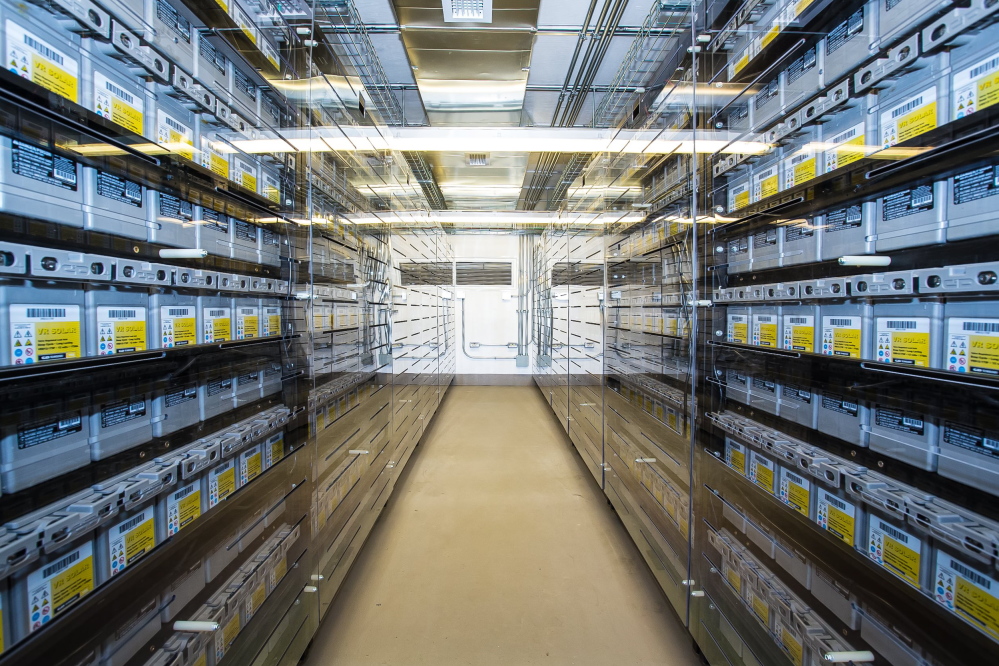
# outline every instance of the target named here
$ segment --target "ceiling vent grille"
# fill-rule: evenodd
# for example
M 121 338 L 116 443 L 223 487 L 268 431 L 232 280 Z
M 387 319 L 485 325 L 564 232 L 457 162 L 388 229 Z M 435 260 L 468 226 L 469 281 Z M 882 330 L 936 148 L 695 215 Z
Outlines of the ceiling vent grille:
M 445 22 L 471 22 L 492 23 L 492 0 L 442 0 Z
M 484 153 L 474 153 L 472 154 L 468 154 L 467 157 L 468 165 L 473 167 L 478 166 L 488 166 L 488 155 Z
M 508 262 L 456 262 L 456 286 L 512 286 L 512 264 Z

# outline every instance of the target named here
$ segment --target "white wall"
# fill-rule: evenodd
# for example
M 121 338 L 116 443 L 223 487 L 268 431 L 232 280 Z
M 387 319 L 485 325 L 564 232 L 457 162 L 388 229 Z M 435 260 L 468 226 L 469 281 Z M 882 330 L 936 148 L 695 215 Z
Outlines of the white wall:
M 458 302 L 456 306 L 457 369 L 458 375 L 511 374 L 531 375 L 531 367 L 518 368 L 514 360 L 517 352 L 516 348 L 490 347 L 469 348 L 468 342 L 493 345 L 503 345 L 517 342 L 517 314 L 518 236 L 485 235 L 455 235 L 450 238 L 454 251 L 456 261 L 508 261 L 512 263 L 514 285 L 507 287 L 457 287 Z M 466 357 L 466 352 L 473 356 L 510 358 L 510 360 L 479 360 Z M 462 308 L 464 308 L 466 340 L 462 334 Z

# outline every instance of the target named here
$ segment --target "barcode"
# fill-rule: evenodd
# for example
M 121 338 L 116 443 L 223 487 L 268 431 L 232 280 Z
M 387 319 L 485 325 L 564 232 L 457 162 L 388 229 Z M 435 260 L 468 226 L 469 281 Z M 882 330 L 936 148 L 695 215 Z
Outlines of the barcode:
M 58 423 L 58 429 L 63 430 L 78 427 L 81 423 L 81 417 L 77 416 L 72 418 L 61 420 Z
M 115 319 L 130 319 L 135 318 L 137 314 L 137 310 L 108 310 L 108 317 Z
M 884 327 L 889 329 L 902 330 L 912 330 L 916 329 L 918 325 L 916 321 L 897 321 L 889 320 L 884 322 Z
M 970 78 L 976 78 L 979 76 L 999 67 L 999 56 L 990 60 L 986 63 L 972 69 L 969 74 Z
M 909 544 L 909 536 L 906 534 L 879 520 L 879 526 L 882 531 L 896 540 L 902 543 Z
M 990 449 L 995 450 L 999 449 L 999 440 L 988 438 L 982 438 L 982 445 L 986 448 Z
M 197 486 L 196 484 L 193 484 L 184 488 L 183 488 L 176 492 L 172 496 L 175 501 L 178 501 L 191 494 L 196 490 Z
M 848 318 L 831 318 L 827 321 L 829 326 L 850 326 L 853 324 L 852 319 Z
M 862 220 L 862 208 L 859 206 L 852 206 L 846 209 L 846 221 L 849 223 L 854 223 L 858 222 Z
M 176 317 L 188 315 L 190 312 L 189 308 L 169 308 L 167 312 L 168 316 Z
M 844 512 L 847 511 L 847 507 L 846 503 L 831 495 L 826 495 L 825 498 L 826 502 L 839 509 Z
M 49 578 L 55 574 L 67 568 L 78 560 L 80 559 L 80 551 L 76 551 L 53 564 L 43 569 L 43 578 Z
M 853 138 L 857 136 L 858 132 L 857 128 L 853 128 L 834 137 L 831 141 L 832 144 L 839 144 L 848 141 Z
M 37 51 L 50 60 L 55 62 L 61 66 L 64 66 L 64 60 L 63 56 L 41 43 L 29 35 L 25 34 L 24 37 L 25 44 Z
M 254 308 L 240 308 L 240 314 L 243 316 L 252 316 L 256 312 Z
M 858 404 L 844 401 L 840 402 L 844 408 L 851 410 L 858 410 L 859 408 Z
M 891 113 L 891 118 L 895 119 L 910 112 L 923 105 L 923 97 L 920 96 L 895 109 Z
M 212 318 L 217 318 L 225 316 L 225 310 L 217 309 L 219 310 L 209 310 L 208 315 Z
M 794 324 L 807 324 L 807 317 L 789 317 L 788 319 L 789 323 Z
M 999 322 L 963 322 L 961 330 L 975 332 L 999 333 Z M 29 317 L 30 316 L 30 309 L 29 312 Z
M 903 425 L 909 426 L 911 427 L 922 428 L 924 424 L 923 420 L 918 419 L 914 419 L 909 417 L 903 417 L 902 420 Z
M 118 528 L 118 534 L 122 535 L 144 522 L 145 518 L 145 511 L 122 524 Z
M 66 317 L 66 308 L 28 308 L 26 314 L 27 318 L 49 318 Z
M 797 475 L 792 472 L 785 470 L 785 474 L 789 480 L 798 485 L 804 485 L 804 481 L 801 477 Z
M 126 91 L 121 88 L 110 81 L 105 81 L 105 85 L 106 89 L 116 96 L 124 100 L 134 107 L 134 97 Z
M 769 323 L 773 321 L 773 316 L 765 315 L 757 315 L 757 321 L 765 323 Z
M 933 204 L 933 192 L 931 187 L 924 187 L 913 191 L 910 197 L 910 207 L 915 208 Z
M 185 134 L 187 133 L 188 129 L 187 127 L 175 121 L 168 116 L 164 116 L 164 121 L 167 126 L 175 130 L 180 133 Z
M 986 589 L 991 589 L 991 581 L 987 578 L 981 575 L 953 559 L 950 559 L 950 567 L 967 579 Z
M 811 153 L 803 153 L 792 157 L 791 161 L 792 165 L 796 165 L 802 162 L 811 157 Z

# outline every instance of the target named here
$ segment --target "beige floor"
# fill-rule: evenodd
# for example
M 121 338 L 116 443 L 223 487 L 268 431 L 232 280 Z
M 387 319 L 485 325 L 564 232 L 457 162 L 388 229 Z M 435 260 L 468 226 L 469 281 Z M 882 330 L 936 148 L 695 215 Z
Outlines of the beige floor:
M 453 387 L 349 576 L 314 641 L 306 666 L 389 664 L 394 666 L 467 664 L 515 666 L 525 664 L 593 664 L 683 666 L 698 664 L 689 638 L 657 589 L 639 554 L 582 465 L 536 389 L 525 387 Z

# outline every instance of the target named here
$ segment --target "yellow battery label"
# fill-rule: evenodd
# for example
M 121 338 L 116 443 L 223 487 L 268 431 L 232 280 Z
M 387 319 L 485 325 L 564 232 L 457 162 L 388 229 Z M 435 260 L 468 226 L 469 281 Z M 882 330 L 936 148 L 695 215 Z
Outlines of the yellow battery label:
M 774 23 L 768 31 L 761 37 L 760 44 L 761 50 L 767 47 L 779 35 L 782 30 L 782 26 L 779 21 Z
M 236 639 L 242 627 L 240 613 L 234 613 L 225 623 L 220 631 L 215 633 L 216 649 L 216 661 L 222 658 L 228 649 Z
M 168 496 L 167 505 L 167 535 L 172 536 L 199 518 L 201 514 L 201 492 L 199 483 L 194 483 L 174 491 Z
M 229 161 L 223 149 L 223 144 L 212 141 L 205 136 L 201 137 L 200 163 L 202 167 L 210 170 L 217 175 L 224 178 L 229 178 Z
M 754 201 L 758 201 L 777 194 L 779 189 L 779 169 L 777 165 L 774 165 L 753 176 L 754 188 Z
M 952 82 L 952 118 L 959 119 L 995 104 L 999 99 L 999 56 L 993 55 L 977 62 L 973 65 L 954 74 Z
M 283 433 L 279 433 L 270 437 L 265 443 L 266 467 L 271 467 L 284 457 L 284 438 Z
M 275 564 L 272 574 L 272 589 L 277 582 L 281 581 L 286 574 L 287 570 L 287 561 L 286 557 L 281 557 Z
M 77 60 L 8 18 L 5 25 L 7 53 L 6 69 L 11 72 L 75 103 L 78 103 L 78 89 L 79 67 Z
M 930 334 L 930 318 L 878 317 L 876 322 L 877 334 L 876 360 L 881 362 L 920 367 L 929 367 L 931 343 Z
M 867 155 L 865 144 L 865 124 L 861 122 L 829 139 L 824 156 L 825 160 L 825 171 L 829 172 L 852 163 Z
M 726 440 L 725 447 L 725 452 L 726 462 L 730 467 L 744 476 L 747 476 L 746 463 L 746 451 L 744 446 L 732 440 Z
M 75 305 L 35 305 L 13 304 L 9 306 L 11 363 L 15 365 L 24 365 L 54 360 L 73 359 L 82 357 L 80 307 Z
M 769 627 L 769 605 L 765 597 L 758 595 L 751 591 L 750 590 L 749 595 L 751 598 L 751 607 L 754 613 L 763 624 Z
M 854 546 L 856 523 L 856 506 L 820 488 L 817 495 L 817 509 L 816 522 L 824 529 L 828 531 L 845 543 Z
M 252 21 L 237 5 L 233 5 L 231 14 L 242 31 L 253 44 L 257 45 L 258 39 L 256 27 Z
M 742 581 L 738 570 L 731 568 L 727 562 L 723 564 L 723 568 L 725 571 L 726 578 L 731 586 L 735 589 L 736 593 L 741 595 L 742 591 Z
M 811 353 L 815 351 L 815 318 L 811 315 L 783 315 L 783 348 L 787 350 L 802 351 Z
M 27 615 L 31 632 L 35 631 L 62 613 L 93 590 L 95 586 L 95 578 L 93 566 L 93 545 L 89 541 L 80 547 L 52 562 L 38 568 L 27 576 Z
M 277 307 L 265 306 L 263 310 L 261 334 L 264 337 L 281 335 L 281 308 Z
M 794 17 L 800 16 L 813 2 L 815 0 L 798 0 L 794 7 Z
M 999 589 L 999 581 L 971 567 L 941 551 L 938 551 L 934 594 L 936 601 L 958 615 L 995 639 L 999 640 L 999 597 L 996 596 Z
M 781 645 L 794 666 L 803 666 L 803 649 L 801 641 L 798 634 L 790 629 L 782 623 L 777 622 L 777 633 L 781 641 Z
M 146 327 L 146 308 L 142 307 L 112 306 L 97 306 L 97 343 L 98 355 L 113 355 L 119 353 L 147 350 Z
M 768 459 L 753 452 L 751 457 L 752 461 L 750 472 L 750 478 L 753 483 L 770 494 L 774 495 L 775 481 L 775 466 L 773 462 Z
M 949 318 L 947 324 L 947 368 L 951 371 L 984 375 L 999 375 L 999 319 L 985 319 Z
M 817 157 L 814 149 L 807 147 L 796 152 L 783 160 L 784 166 L 784 183 L 782 189 L 787 189 L 801 184 L 816 177 L 817 175 Z
M 823 316 L 822 321 L 822 353 L 826 355 L 853 358 L 860 358 L 862 350 L 862 328 L 863 322 L 862 317 L 852 316 Z
M 262 192 L 263 196 L 275 203 L 280 203 L 280 185 L 278 180 L 265 173 L 262 175 L 262 184 L 263 182 Z
M 143 98 L 134 93 L 129 91 L 118 82 L 112 80 L 96 69 L 93 73 L 93 81 L 94 111 L 100 116 L 109 120 L 137 134 L 143 134 L 144 124 Z
M 729 314 L 727 318 L 728 325 L 727 342 L 747 344 L 749 340 L 748 334 L 749 332 L 749 319 L 748 315 Z
M 932 87 L 881 113 L 882 148 L 887 148 L 920 135 L 937 127 L 937 113 L 936 88 Z
M 748 185 L 742 184 L 735 187 L 730 191 L 730 199 L 729 204 L 730 210 L 736 210 L 749 205 L 750 201 L 750 194 Z
M 750 62 L 750 57 L 748 49 L 735 63 L 733 67 L 733 76 L 736 75 L 744 69 Z
M 247 616 L 251 618 L 262 605 L 266 599 L 267 593 L 265 584 L 262 581 L 252 592 L 247 599 L 246 606 Z
M 919 538 L 872 515 L 868 532 L 868 555 L 873 561 L 916 587 L 920 587 L 922 543 Z
M 252 307 L 239 306 L 236 310 L 237 314 L 236 333 L 236 339 L 238 340 L 255 338 L 259 336 L 259 327 L 260 323 L 259 310 L 257 307 Z
M 232 494 L 236 488 L 235 466 L 232 460 L 225 463 L 211 470 L 209 477 L 209 490 L 208 507 L 212 508 Z
M 161 344 L 165 348 L 193 345 L 197 344 L 197 332 L 196 309 L 192 306 L 160 306 L 161 338 Z
M 245 484 L 253 480 L 260 475 L 262 468 L 262 454 L 259 447 L 255 447 L 252 450 L 244 453 L 240 456 L 240 470 L 241 484 Z
M 778 317 L 775 315 L 759 315 L 753 314 L 753 338 L 752 345 L 776 348 L 778 345 Z
M 151 507 L 136 515 L 110 528 L 108 535 L 108 541 L 111 572 L 112 576 L 119 574 L 137 559 L 152 550 L 156 546 L 154 512 Z
M 232 339 L 230 307 L 207 307 L 203 309 L 203 341 L 207 343 L 216 342 L 224 342 Z
M 779 498 L 787 505 L 808 518 L 810 510 L 811 486 L 809 481 L 796 473 L 782 467 L 780 471 L 780 477 Z
M 192 128 L 161 109 L 157 113 L 157 143 L 172 152 L 177 154 L 186 159 L 194 161 L 194 132 Z
M 272 65 L 276 69 L 280 69 L 280 60 L 277 51 L 264 39 L 259 42 L 258 46 L 265 57 Z

